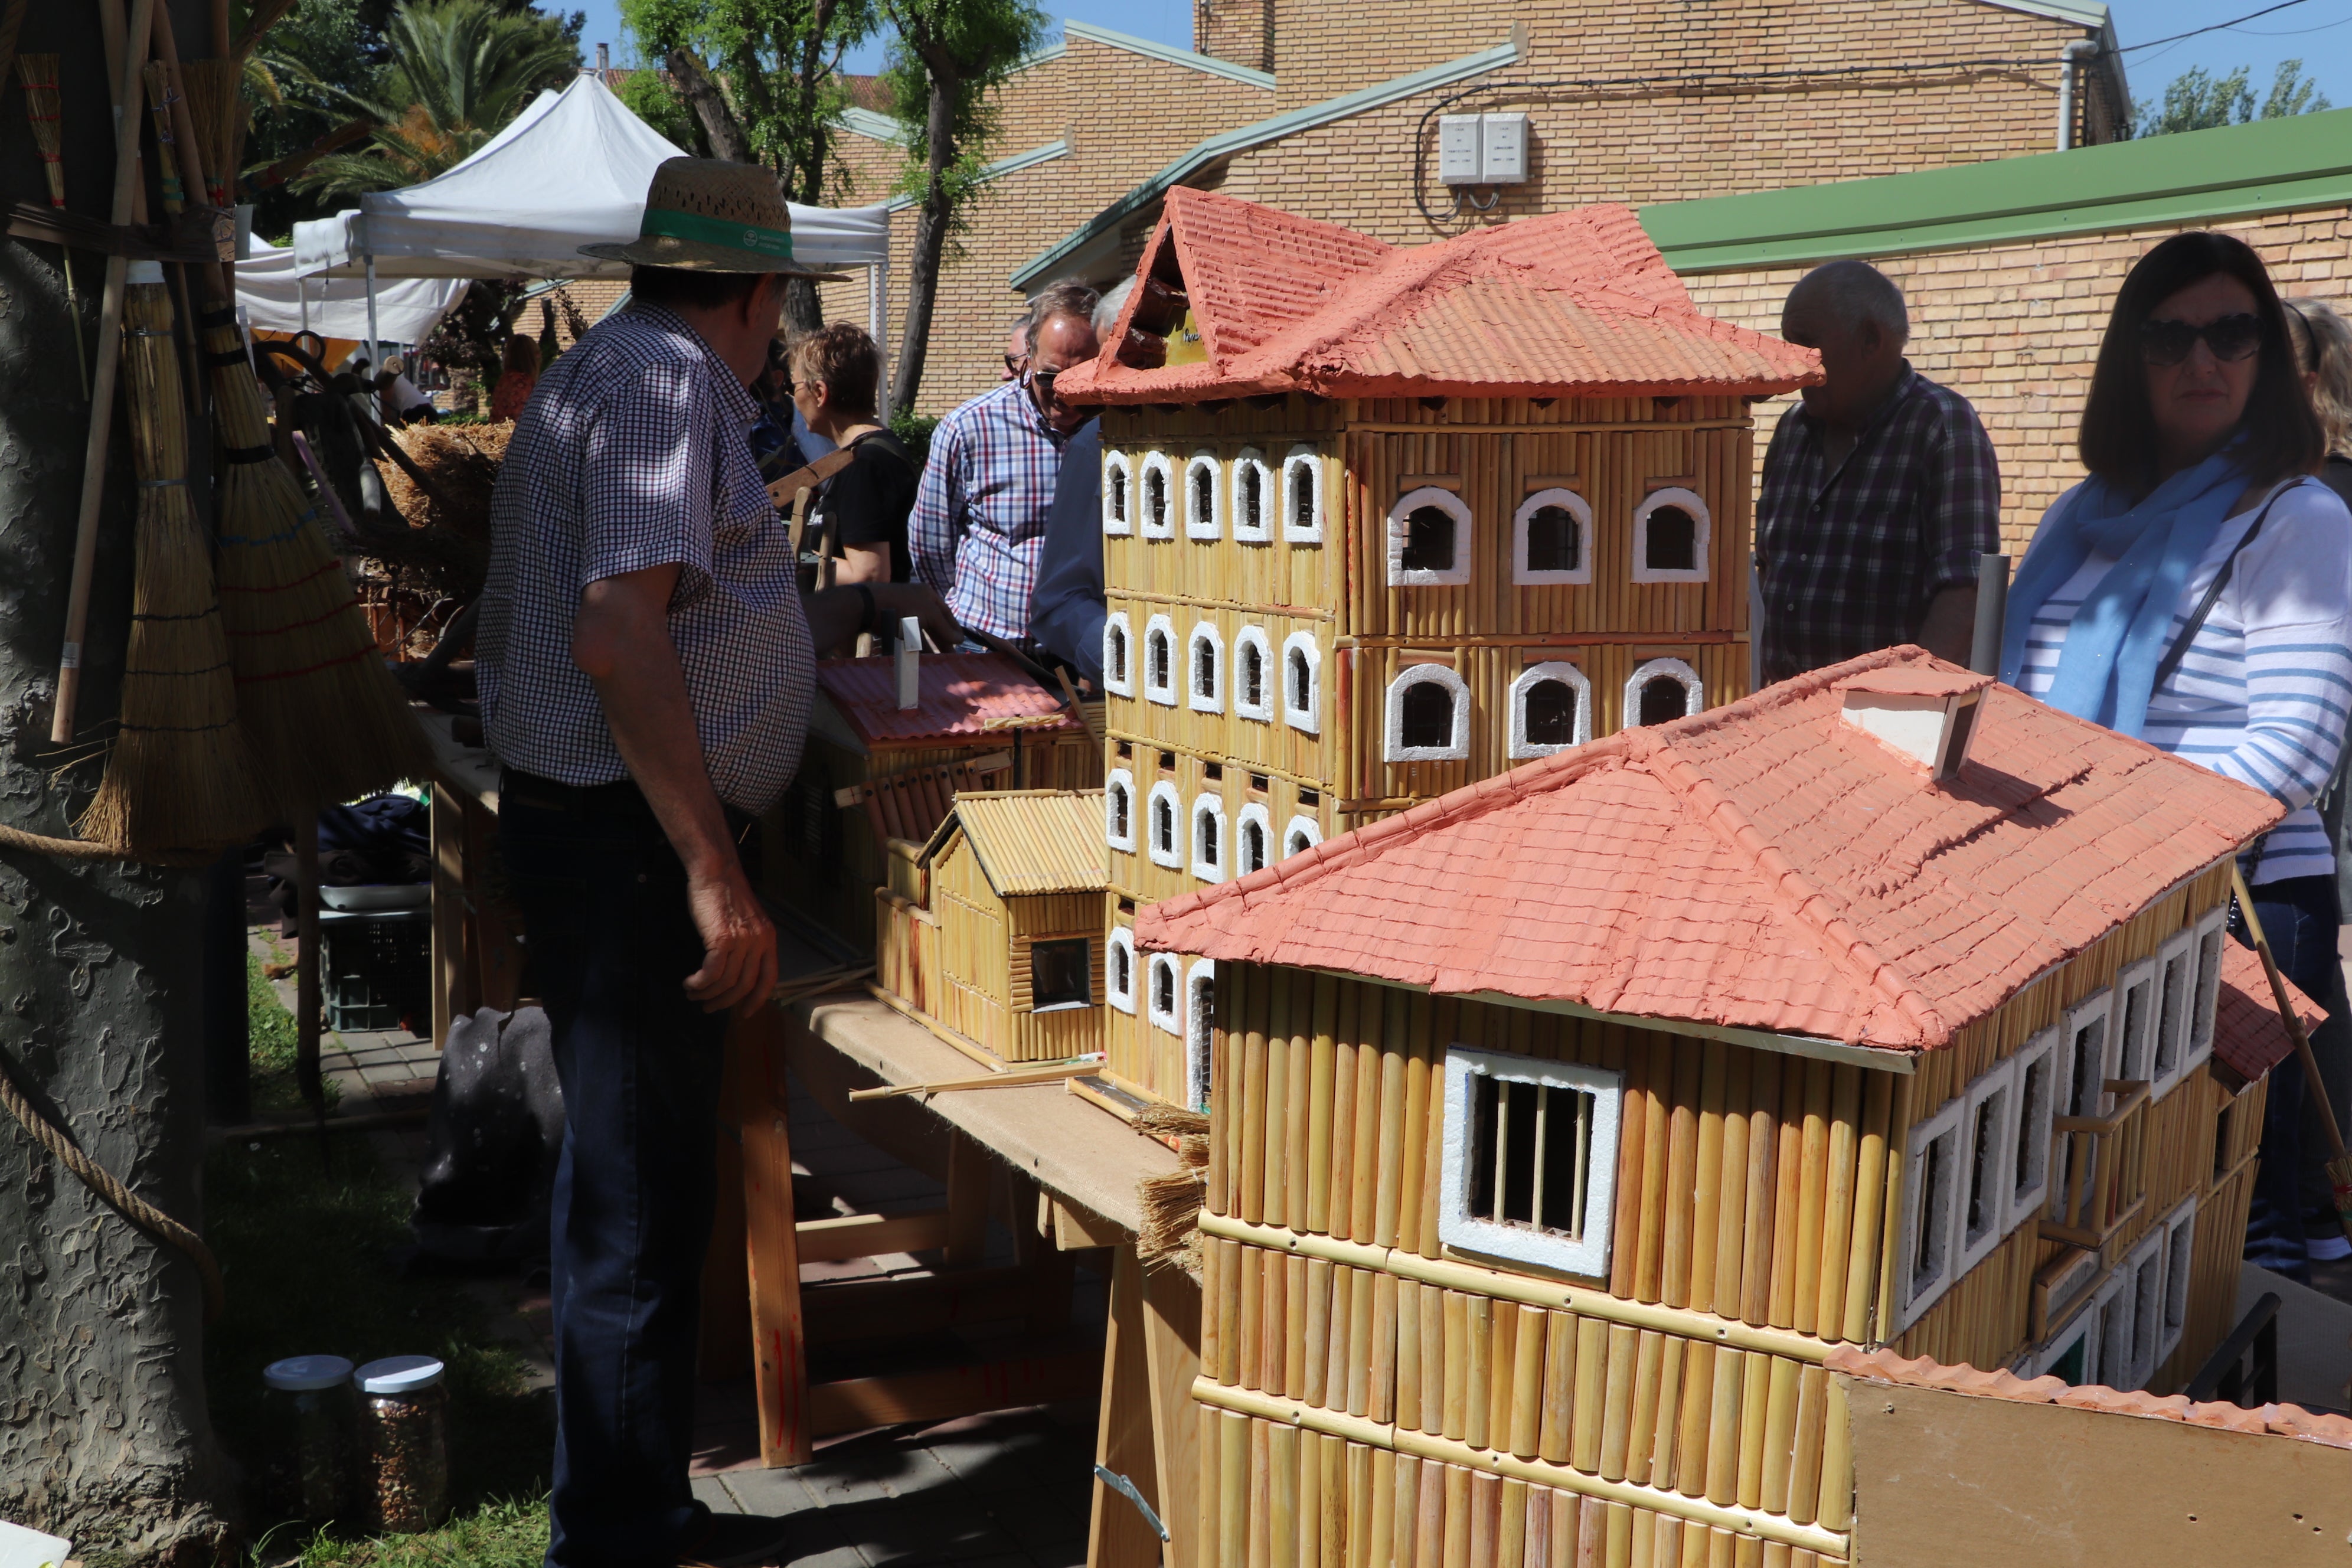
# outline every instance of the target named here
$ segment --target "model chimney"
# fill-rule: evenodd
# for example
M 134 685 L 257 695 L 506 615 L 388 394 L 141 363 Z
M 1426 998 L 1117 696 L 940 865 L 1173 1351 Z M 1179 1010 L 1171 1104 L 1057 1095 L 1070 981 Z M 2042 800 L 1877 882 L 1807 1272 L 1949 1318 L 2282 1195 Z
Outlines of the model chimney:
M 1834 689 L 1843 694 L 1842 721 L 1866 732 L 1884 744 L 1927 770 L 1937 782 L 1953 776 L 1965 759 L 1985 689 L 1993 683 L 1991 677 L 1946 666 L 1902 665 L 1864 672 L 1837 681 Z

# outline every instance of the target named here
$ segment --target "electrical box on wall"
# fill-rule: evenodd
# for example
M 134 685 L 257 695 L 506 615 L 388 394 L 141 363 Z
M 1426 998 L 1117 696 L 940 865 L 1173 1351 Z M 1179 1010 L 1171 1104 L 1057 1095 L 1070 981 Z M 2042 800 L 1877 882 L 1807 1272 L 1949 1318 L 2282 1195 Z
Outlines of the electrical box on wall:
M 1524 113 L 1494 113 L 1480 115 L 1445 115 L 1439 119 L 1439 176 L 1441 183 L 1454 185 L 1498 185 L 1523 183 L 1528 177 L 1528 116 Z

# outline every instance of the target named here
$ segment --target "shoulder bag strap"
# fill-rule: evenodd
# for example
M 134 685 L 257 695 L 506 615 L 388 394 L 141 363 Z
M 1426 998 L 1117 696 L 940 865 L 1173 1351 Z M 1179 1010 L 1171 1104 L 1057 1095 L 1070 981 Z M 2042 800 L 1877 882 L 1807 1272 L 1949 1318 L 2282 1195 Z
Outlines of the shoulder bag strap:
M 2194 638 L 2201 629 L 2231 580 L 2238 556 L 2255 540 L 2277 500 L 2305 481 L 2299 478 L 2284 481 L 2272 491 L 2253 521 L 2230 552 L 2181 631 L 2178 635 L 2156 670 L 2150 691 L 2153 697 L 2177 671 Z

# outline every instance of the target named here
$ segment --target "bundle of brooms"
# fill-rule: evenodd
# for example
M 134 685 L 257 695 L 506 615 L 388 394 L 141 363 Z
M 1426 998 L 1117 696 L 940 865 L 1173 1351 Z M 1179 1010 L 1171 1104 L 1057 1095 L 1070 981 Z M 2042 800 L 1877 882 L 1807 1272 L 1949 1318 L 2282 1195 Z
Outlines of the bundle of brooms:
M 204 198 L 215 206 L 225 208 L 233 206 L 233 172 L 239 166 L 246 132 L 246 109 L 238 90 L 243 68 L 236 59 L 189 59 L 180 67 L 180 81 L 201 144 L 196 148 L 198 165 L 205 174 Z M 188 192 L 192 201 L 200 194 L 193 188 Z
M 1141 1219 L 1137 1243 L 1139 1260 L 1147 1267 L 1173 1264 L 1198 1280 L 1202 1274 L 1198 1218 L 1205 1197 L 1211 1121 L 1207 1114 L 1168 1104 L 1153 1104 L 1138 1112 L 1131 1123 L 1139 1132 L 1176 1140 L 1176 1150 L 1182 1163 L 1174 1171 L 1139 1180 L 1138 1188 Z
M 28 122 L 43 162 L 52 210 L 63 211 L 66 204 L 60 134 L 60 100 L 58 83 L 60 56 L 45 52 L 18 55 L 16 64 L 25 92 Z M 86 401 L 89 395 L 87 351 L 82 342 L 81 310 L 73 273 L 70 247 L 60 247 L 60 258 L 69 313 L 76 342 L 78 370 Z

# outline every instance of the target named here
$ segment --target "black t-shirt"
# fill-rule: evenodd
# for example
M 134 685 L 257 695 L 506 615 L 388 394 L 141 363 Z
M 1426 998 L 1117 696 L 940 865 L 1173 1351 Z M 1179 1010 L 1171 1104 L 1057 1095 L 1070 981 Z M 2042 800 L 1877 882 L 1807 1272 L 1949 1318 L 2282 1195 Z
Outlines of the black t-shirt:
M 912 577 L 908 542 L 908 522 L 917 494 L 919 475 L 910 453 L 889 431 L 877 429 L 856 439 L 851 464 L 827 481 L 816 501 L 816 517 L 831 521 L 834 556 L 840 557 L 845 546 L 873 548 L 887 545 L 890 554 L 890 581 L 906 582 Z

